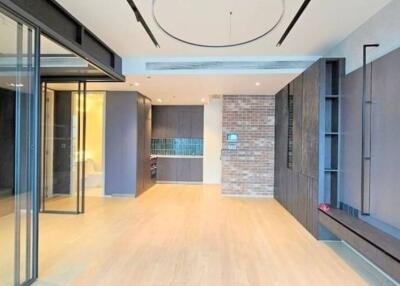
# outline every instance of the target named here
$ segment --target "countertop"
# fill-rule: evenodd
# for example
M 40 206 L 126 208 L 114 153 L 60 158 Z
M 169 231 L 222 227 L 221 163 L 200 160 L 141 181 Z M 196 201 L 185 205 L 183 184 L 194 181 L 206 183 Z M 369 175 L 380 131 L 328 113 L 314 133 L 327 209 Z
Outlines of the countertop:
M 183 158 L 189 159 L 200 158 L 200 159 L 204 157 L 200 155 L 151 155 L 151 158 L 181 158 L 185 159 Z

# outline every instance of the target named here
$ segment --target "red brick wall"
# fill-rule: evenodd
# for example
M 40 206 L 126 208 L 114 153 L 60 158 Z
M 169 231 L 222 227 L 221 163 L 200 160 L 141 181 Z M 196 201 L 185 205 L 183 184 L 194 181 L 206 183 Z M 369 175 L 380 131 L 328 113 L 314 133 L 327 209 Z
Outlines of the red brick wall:
M 227 95 L 223 97 L 223 144 L 222 167 L 222 190 L 223 194 L 234 195 L 259 196 L 272 196 L 274 189 L 274 135 L 275 113 L 275 100 L 274 96 L 253 96 Z M 239 139 L 235 149 L 230 148 L 227 139 L 227 133 L 238 133 Z

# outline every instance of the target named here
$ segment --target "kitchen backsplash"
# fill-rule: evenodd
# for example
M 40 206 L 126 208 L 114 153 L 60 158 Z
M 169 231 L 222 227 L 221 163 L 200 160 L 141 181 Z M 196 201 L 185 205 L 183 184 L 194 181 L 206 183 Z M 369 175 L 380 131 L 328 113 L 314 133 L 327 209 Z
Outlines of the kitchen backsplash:
M 203 156 L 203 139 L 199 138 L 175 138 L 171 139 L 151 139 L 151 150 L 153 155 L 180 155 Z

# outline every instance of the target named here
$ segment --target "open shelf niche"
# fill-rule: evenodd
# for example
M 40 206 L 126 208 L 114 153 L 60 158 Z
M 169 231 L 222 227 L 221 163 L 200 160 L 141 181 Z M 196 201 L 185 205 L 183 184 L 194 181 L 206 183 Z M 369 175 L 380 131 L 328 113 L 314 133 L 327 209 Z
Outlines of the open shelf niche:
M 340 174 L 339 170 L 340 164 L 339 156 L 340 136 L 340 109 L 341 87 L 341 79 L 343 74 L 344 62 L 342 59 L 330 59 L 325 61 L 325 67 L 324 71 L 325 81 L 324 89 L 322 95 L 321 101 L 323 108 L 321 115 L 322 115 L 323 141 L 324 155 L 322 159 L 323 161 L 323 185 L 323 192 L 320 202 L 329 203 L 333 207 L 339 207 L 339 180 Z

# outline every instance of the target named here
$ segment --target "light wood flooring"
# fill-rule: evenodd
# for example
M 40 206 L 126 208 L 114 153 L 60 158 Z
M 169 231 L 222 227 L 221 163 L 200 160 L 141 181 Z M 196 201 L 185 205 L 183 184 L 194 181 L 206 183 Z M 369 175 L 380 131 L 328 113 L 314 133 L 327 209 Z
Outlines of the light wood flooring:
M 228 286 L 245 285 L 258 286 L 275 285 L 279 286 L 316 285 L 368 285 L 364 279 L 356 272 L 329 246 L 316 240 L 290 215 L 274 199 L 254 199 L 221 196 L 219 186 L 157 185 L 137 199 L 129 198 L 107 198 L 93 197 L 87 198 L 87 213 L 79 216 L 46 214 L 40 214 L 40 278 L 34 285 L 131 286 L 169 285 L 174 286 Z

